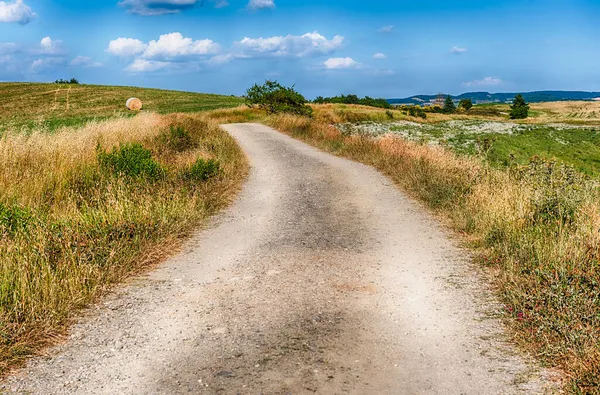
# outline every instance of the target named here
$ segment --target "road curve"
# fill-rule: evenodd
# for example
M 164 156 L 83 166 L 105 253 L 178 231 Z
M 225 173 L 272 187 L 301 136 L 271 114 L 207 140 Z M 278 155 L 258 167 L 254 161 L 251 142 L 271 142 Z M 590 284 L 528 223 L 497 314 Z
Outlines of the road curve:
M 240 143 L 252 163 L 251 175 L 236 203 L 186 244 L 185 250 L 148 275 L 140 278 L 105 299 L 76 324 L 68 341 L 50 351 L 47 357 L 37 358 L 0 385 L 6 392 L 50 394 L 168 394 L 193 393 L 244 394 L 489 394 L 542 393 L 545 386 L 539 372 L 504 341 L 501 326 L 494 313 L 499 309 L 466 257 L 425 211 L 397 190 L 390 181 L 369 167 L 326 154 L 260 124 L 240 124 L 224 126 Z

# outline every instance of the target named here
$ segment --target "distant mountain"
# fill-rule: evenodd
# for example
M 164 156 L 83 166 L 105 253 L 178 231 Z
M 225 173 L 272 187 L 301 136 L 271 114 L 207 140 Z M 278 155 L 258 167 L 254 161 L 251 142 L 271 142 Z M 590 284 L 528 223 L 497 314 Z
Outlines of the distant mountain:
M 600 98 L 600 92 L 568 91 L 537 91 L 533 92 L 521 93 L 527 102 L 567 101 L 572 100 L 578 100 L 589 101 Z M 471 92 L 451 97 L 455 100 L 459 100 L 465 98 L 470 98 L 475 104 L 494 103 L 504 103 L 512 101 L 517 93 L 500 93 L 478 92 Z M 435 101 L 438 95 L 418 95 L 402 99 L 387 99 L 390 104 L 421 104 L 431 103 Z

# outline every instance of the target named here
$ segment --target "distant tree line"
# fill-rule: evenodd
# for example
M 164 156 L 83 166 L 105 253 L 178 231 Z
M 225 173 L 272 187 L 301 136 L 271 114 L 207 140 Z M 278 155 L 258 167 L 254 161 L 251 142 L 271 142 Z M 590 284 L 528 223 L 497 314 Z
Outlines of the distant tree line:
M 366 96 L 363 98 L 359 98 L 357 95 L 352 94 L 348 95 L 341 95 L 333 97 L 326 97 L 318 96 L 312 103 L 321 104 L 329 103 L 340 104 L 351 104 L 368 106 L 388 109 L 392 107 L 386 99 L 380 98 L 373 98 Z
M 68 80 L 59 79 L 54 82 L 56 84 L 80 84 L 78 80 L 75 78 L 70 78 L 72 79 Z

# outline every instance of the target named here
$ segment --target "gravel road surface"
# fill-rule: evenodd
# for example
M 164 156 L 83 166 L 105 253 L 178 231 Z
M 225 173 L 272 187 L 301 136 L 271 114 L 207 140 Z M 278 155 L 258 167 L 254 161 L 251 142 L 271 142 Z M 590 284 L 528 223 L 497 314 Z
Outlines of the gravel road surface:
M 544 375 L 507 343 L 497 314 L 501 309 L 466 256 L 427 212 L 400 192 L 391 182 L 372 168 L 326 154 L 260 124 L 240 124 L 224 126 L 244 148 L 252 165 L 251 175 L 236 203 L 186 243 L 184 250 L 153 271 L 116 291 L 86 313 L 72 329 L 70 338 L 4 381 L 0 386 L 6 392 L 45 394 L 311 394 L 502 394 L 547 392 Z

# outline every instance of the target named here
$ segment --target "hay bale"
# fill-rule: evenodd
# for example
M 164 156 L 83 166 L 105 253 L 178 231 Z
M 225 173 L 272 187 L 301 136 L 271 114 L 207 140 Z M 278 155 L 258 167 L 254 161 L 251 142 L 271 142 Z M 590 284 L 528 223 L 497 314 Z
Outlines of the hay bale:
M 141 100 L 137 98 L 129 98 L 126 103 L 126 107 L 130 110 L 134 111 L 138 111 L 142 109 L 143 105 Z

